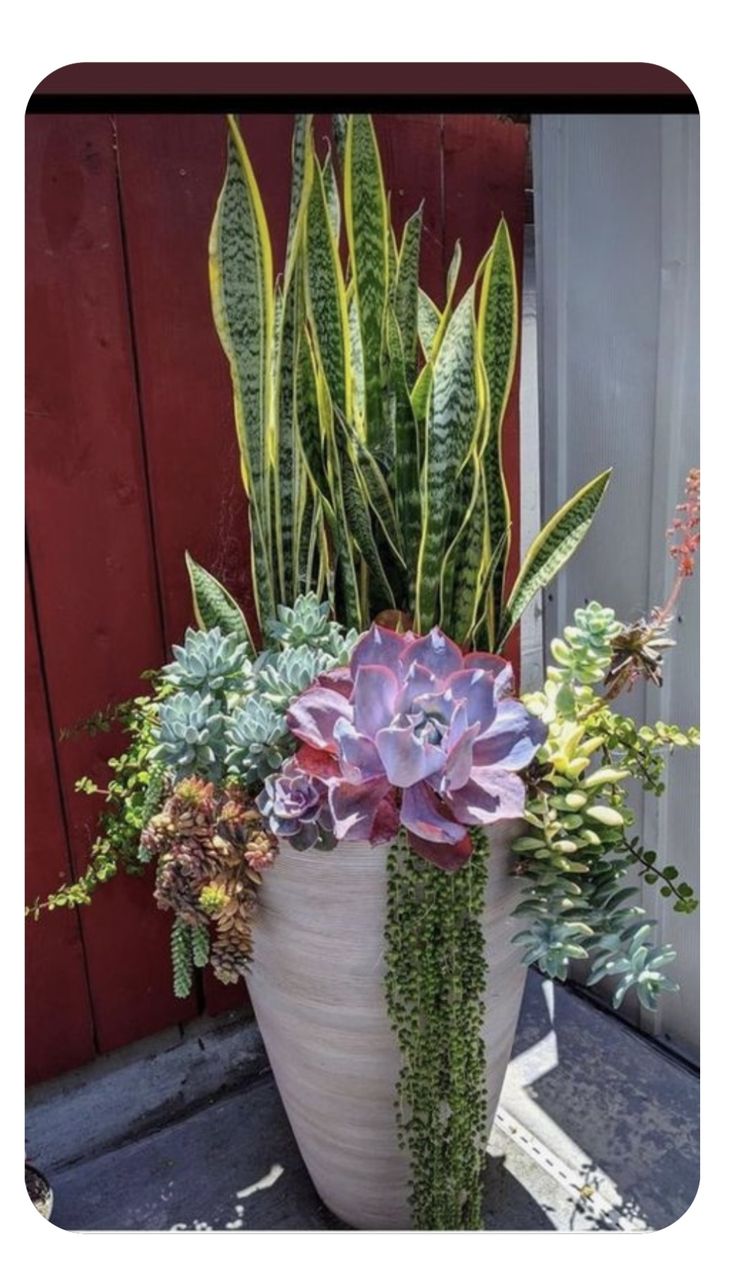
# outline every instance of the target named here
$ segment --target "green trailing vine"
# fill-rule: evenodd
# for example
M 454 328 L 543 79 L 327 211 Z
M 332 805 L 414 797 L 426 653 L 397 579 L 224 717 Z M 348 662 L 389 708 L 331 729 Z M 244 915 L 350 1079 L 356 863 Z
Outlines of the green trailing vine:
M 488 843 L 483 831 L 472 831 L 474 850 L 466 866 L 451 874 L 435 867 L 410 850 L 402 834 L 391 848 L 387 859 L 386 998 L 392 1028 L 396 1033 L 402 1057 L 395 1107 L 400 1146 L 409 1154 L 411 1170 L 410 1201 L 414 1230 L 482 1230 L 482 1182 L 488 1126 L 483 1035 L 484 997 L 487 973 L 481 922 L 487 879 Z
M 83 732 L 91 735 L 109 731 L 113 722 L 121 727 L 128 740 L 124 752 L 107 760 L 111 775 L 106 786 L 100 787 L 88 776 L 76 781 L 75 790 L 90 796 L 103 798 L 104 804 L 98 820 L 97 835 L 91 846 L 88 863 L 79 877 L 57 889 L 42 900 L 39 896 L 25 908 L 26 916 L 38 920 L 42 912 L 67 907 L 88 906 L 97 887 L 115 877 L 121 869 L 130 874 L 141 874 L 144 865 L 138 853 L 141 831 L 162 803 L 164 791 L 164 767 L 151 759 L 159 701 L 171 691 L 165 684 L 156 687 L 154 696 L 141 696 L 107 709 L 61 733 L 60 739 L 69 739 Z

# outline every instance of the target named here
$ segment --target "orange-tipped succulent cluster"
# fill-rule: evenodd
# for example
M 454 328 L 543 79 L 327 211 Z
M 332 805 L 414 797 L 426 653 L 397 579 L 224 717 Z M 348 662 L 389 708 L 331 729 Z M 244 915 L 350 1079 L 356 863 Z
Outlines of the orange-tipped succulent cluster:
M 263 872 L 273 864 L 277 850 L 275 837 L 269 832 L 248 793 L 236 786 L 220 788 L 197 777 L 188 777 L 175 784 L 161 811 L 152 818 L 141 837 L 142 853 L 156 860 L 156 882 L 154 894 L 159 907 L 173 911 L 180 924 L 189 929 L 195 938 L 209 946 L 209 960 L 218 979 L 231 984 L 244 975 L 252 950 L 252 921 L 257 891 Z

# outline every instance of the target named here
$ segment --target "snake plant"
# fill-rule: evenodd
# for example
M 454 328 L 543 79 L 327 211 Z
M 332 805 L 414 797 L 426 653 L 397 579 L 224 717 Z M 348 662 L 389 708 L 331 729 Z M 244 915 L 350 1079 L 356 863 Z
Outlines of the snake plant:
M 340 176 L 331 152 L 321 161 L 316 149 L 311 115 L 298 115 L 293 136 L 291 202 L 284 273 L 275 279 L 269 229 L 258 185 L 236 119 L 228 117 L 227 164 L 210 237 L 210 281 L 215 324 L 231 369 L 242 476 L 249 502 L 254 593 L 261 630 L 306 590 L 326 596 L 334 616 L 347 627 L 363 630 L 386 609 L 421 634 L 437 624 L 463 646 L 500 650 L 532 597 L 568 559 L 588 530 L 611 474 L 604 471 L 579 490 L 536 537 L 515 580 L 507 577 L 512 528 L 501 440 L 518 350 L 518 289 L 508 225 L 502 218 L 465 294 L 456 296 L 461 251 L 455 251 L 441 309 L 421 288 L 422 207 L 394 234 L 374 127 L 370 115 L 337 116 L 334 128 Z M 200 565 L 189 562 L 197 619 L 254 642 L 232 597 Z

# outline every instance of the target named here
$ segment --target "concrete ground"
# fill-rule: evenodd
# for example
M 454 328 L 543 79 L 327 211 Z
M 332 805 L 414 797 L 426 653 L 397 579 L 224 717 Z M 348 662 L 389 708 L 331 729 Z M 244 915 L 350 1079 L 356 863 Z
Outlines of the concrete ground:
M 56 1195 L 52 1222 L 67 1230 L 303 1230 L 346 1229 L 322 1204 L 312 1186 L 289 1127 L 255 1023 L 236 1013 L 175 1029 L 30 1091 L 27 1106 L 27 1157 L 48 1176 Z M 485 1211 L 486 1228 L 491 1230 L 660 1229 L 677 1220 L 689 1208 L 698 1186 L 698 1079 L 690 1070 L 573 991 L 546 983 L 535 973 L 529 976 L 514 1052 L 490 1142 Z

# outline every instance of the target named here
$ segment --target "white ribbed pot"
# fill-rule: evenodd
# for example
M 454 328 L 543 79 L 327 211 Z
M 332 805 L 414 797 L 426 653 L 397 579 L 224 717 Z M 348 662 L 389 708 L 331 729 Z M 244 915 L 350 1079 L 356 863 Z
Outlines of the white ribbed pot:
M 397 1145 L 394 1102 L 400 1055 L 388 1019 L 384 996 L 384 940 L 387 848 L 347 842 L 331 852 L 297 852 L 284 841 L 275 866 L 263 880 L 255 924 L 249 990 L 274 1075 L 302 1156 L 321 1199 L 336 1216 L 355 1229 L 411 1229 L 408 1201 L 408 1161 Z M 483 918 L 488 974 L 484 1036 L 486 1046 L 489 1129 L 496 1110 L 516 1027 L 525 977 L 519 947 L 509 941 L 519 926 L 510 914 L 519 900 L 519 881 L 510 875 L 509 843 L 520 831 L 519 822 L 508 822 L 489 831 L 491 844 L 486 906 Z

